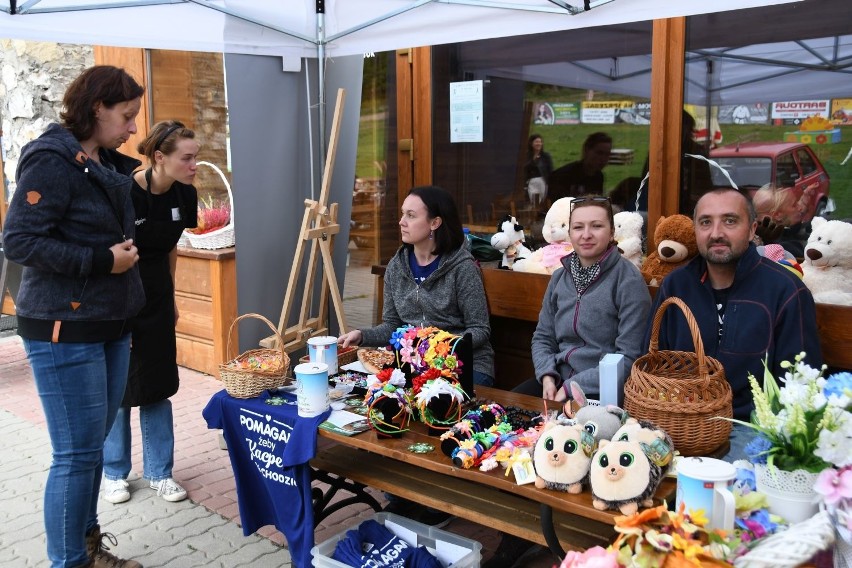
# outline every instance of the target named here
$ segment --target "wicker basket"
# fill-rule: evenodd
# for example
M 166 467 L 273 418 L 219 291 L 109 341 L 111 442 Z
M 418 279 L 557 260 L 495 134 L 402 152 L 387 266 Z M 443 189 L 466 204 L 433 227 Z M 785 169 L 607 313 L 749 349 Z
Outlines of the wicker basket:
M 355 362 L 358 358 L 357 355 L 358 347 L 350 347 L 344 348 L 338 347 L 337 351 L 338 371 L 345 365 Z M 310 360 L 308 355 L 305 355 L 299 358 L 299 363 L 308 363 Z
M 188 240 L 190 245 L 194 248 L 205 249 L 211 250 L 232 247 L 235 243 L 234 220 L 234 201 L 232 191 L 229 182 L 221 170 L 215 165 L 209 162 L 203 161 L 199 161 L 196 165 L 205 165 L 214 169 L 218 174 L 226 187 L 231 208 L 229 222 L 224 226 L 207 233 L 199 235 L 193 233 L 185 230 L 183 234 Z
M 663 302 L 654 316 L 648 353 L 635 361 L 625 385 L 625 410 L 633 417 L 653 422 L 671 436 L 676 450 L 686 456 L 709 455 L 728 440 L 732 425 L 728 420 L 712 419 L 716 417 L 732 418 L 733 414 L 732 405 L 732 392 L 720 362 L 705 355 L 698 325 L 686 304 L 678 298 L 672 297 Z M 689 326 L 696 352 L 658 351 L 659 329 L 664 312 L 672 304 L 682 310 Z
M 245 399 L 255 397 L 261 394 L 264 390 L 284 385 L 290 364 L 289 356 L 283 349 L 283 339 L 275 326 L 267 319 L 261 315 L 252 313 L 247 313 L 236 318 L 229 328 L 227 353 L 230 353 L 230 345 L 233 330 L 239 321 L 248 318 L 256 318 L 267 324 L 277 336 L 280 349 L 269 349 L 265 348 L 246 351 L 234 359 L 219 365 L 220 377 L 227 391 L 232 397 Z M 277 360 L 278 364 L 272 368 L 263 370 L 253 369 L 243 369 L 238 366 L 240 362 L 247 360 L 252 357 L 263 357 Z

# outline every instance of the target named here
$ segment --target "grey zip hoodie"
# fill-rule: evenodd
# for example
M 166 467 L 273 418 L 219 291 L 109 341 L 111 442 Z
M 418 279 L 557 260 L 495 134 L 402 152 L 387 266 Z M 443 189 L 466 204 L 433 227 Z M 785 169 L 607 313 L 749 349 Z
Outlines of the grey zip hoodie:
M 17 171 L 17 188 L 12 199 L 3 232 L 5 253 L 9 259 L 24 266 L 22 282 L 16 304 L 17 315 L 23 319 L 69 322 L 97 322 L 126 320 L 136 314 L 144 303 L 144 294 L 137 266 L 121 274 L 112 274 L 113 256 L 109 248 L 135 235 L 133 204 L 130 198 L 131 179 L 129 175 L 141 162 L 114 151 L 102 151 L 102 162 L 112 164 L 117 171 L 93 161 L 84 154 L 79 142 L 68 130 L 53 123 L 41 136 L 24 147 Z
M 490 342 L 490 327 L 488 309 L 481 275 L 472 255 L 463 247 L 443 255 L 438 268 L 419 286 L 415 281 L 409 265 L 410 248 L 402 246 L 388 264 L 384 278 L 384 292 L 383 323 L 375 327 L 362 330 L 362 346 L 383 346 L 388 344 L 392 334 L 397 328 L 408 324 L 416 326 L 433 326 L 457 335 L 471 332 L 474 357 L 473 368 L 494 378 L 494 354 Z
M 537 380 L 541 382 L 543 376 L 550 375 L 578 382 L 588 397 L 597 398 L 599 391 L 598 363 L 604 354 L 619 353 L 625 356 L 625 369 L 629 370 L 636 357 L 648 351 L 643 339 L 651 302 L 647 287 L 638 269 L 615 250 L 611 250 L 601 263 L 601 273 L 582 294 L 578 294 L 570 271 L 569 256 L 563 257 L 562 266 L 553 273 L 543 300 L 538 323 L 532 339 L 532 356 Z

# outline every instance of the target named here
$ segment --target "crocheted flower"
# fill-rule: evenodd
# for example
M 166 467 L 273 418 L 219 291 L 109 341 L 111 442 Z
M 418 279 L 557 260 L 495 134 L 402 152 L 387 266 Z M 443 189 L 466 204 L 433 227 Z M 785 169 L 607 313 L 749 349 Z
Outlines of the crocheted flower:
M 852 498 L 852 468 L 845 468 L 840 471 L 830 468 L 821 472 L 818 477 L 814 487 L 816 491 L 822 495 L 826 504 L 831 505 L 835 505 L 842 500 Z

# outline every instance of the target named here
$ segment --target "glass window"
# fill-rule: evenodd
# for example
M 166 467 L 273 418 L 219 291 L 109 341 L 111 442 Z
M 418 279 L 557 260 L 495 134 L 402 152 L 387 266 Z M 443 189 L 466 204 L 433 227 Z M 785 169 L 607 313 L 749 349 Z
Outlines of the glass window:
M 433 47 L 433 182 L 455 193 L 465 222 L 475 231 L 493 234 L 501 217 L 512 213 L 525 228 L 530 249 L 542 244 L 541 232 L 544 216 L 554 198 L 587 193 L 611 194 L 616 204 L 625 208 L 635 203 L 636 191 L 646 170 L 650 121 L 651 21 L 631 24 L 479 41 Z M 483 81 L 483 142 L 451 143 L 450 83 L 462 81 Z
M 837 218 L 852 217 L 852 169 L 841 165 L 849 150 L 848 144 L 840 142 L 852 126 L 852 83 L 849 80 L 846 63 L 852 54 L 849 20 L 852 18 L 852 5 L 847 0 L 810 0 L 761 8 L 735 10 L 687 18 L 687 51 L 684 84 L 685 102 L 697 110 L 698 140 L 728 170 L 728 156 L 738 147 L 740 152 L 777 157 L 776 184 L 789 185 L 800 175 L 806 175 L 820 169 L 820 162 L 830 178 L 830 190 L 827 186 L 819 191 L 829 193 L 838 208 L 832 215 Z M 800 172 L 792 155 L 781 156 L 787 142 L 806 143 L 810 150 L 796 151 Z M 708 138 L 703 117 L 710 116 L 711 134 Z M 778 22 L 778 26 L 766 26 L 766 22 Z M 822 195 L 820 198 L 825 204 L 829 195 Z

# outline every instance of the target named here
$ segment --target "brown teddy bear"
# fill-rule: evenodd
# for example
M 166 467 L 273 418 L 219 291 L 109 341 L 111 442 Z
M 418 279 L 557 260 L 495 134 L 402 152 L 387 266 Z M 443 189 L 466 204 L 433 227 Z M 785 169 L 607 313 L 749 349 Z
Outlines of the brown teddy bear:
M 686 264 L 698 254 L 697 244 L 692 219 L 679 213 L 668 217 L 660 217 L 654 233 L 655 249 L 648 254 L 641 268 L 641 272 L 647 284 L 659 286 L 666 275 L 675 269 Z

